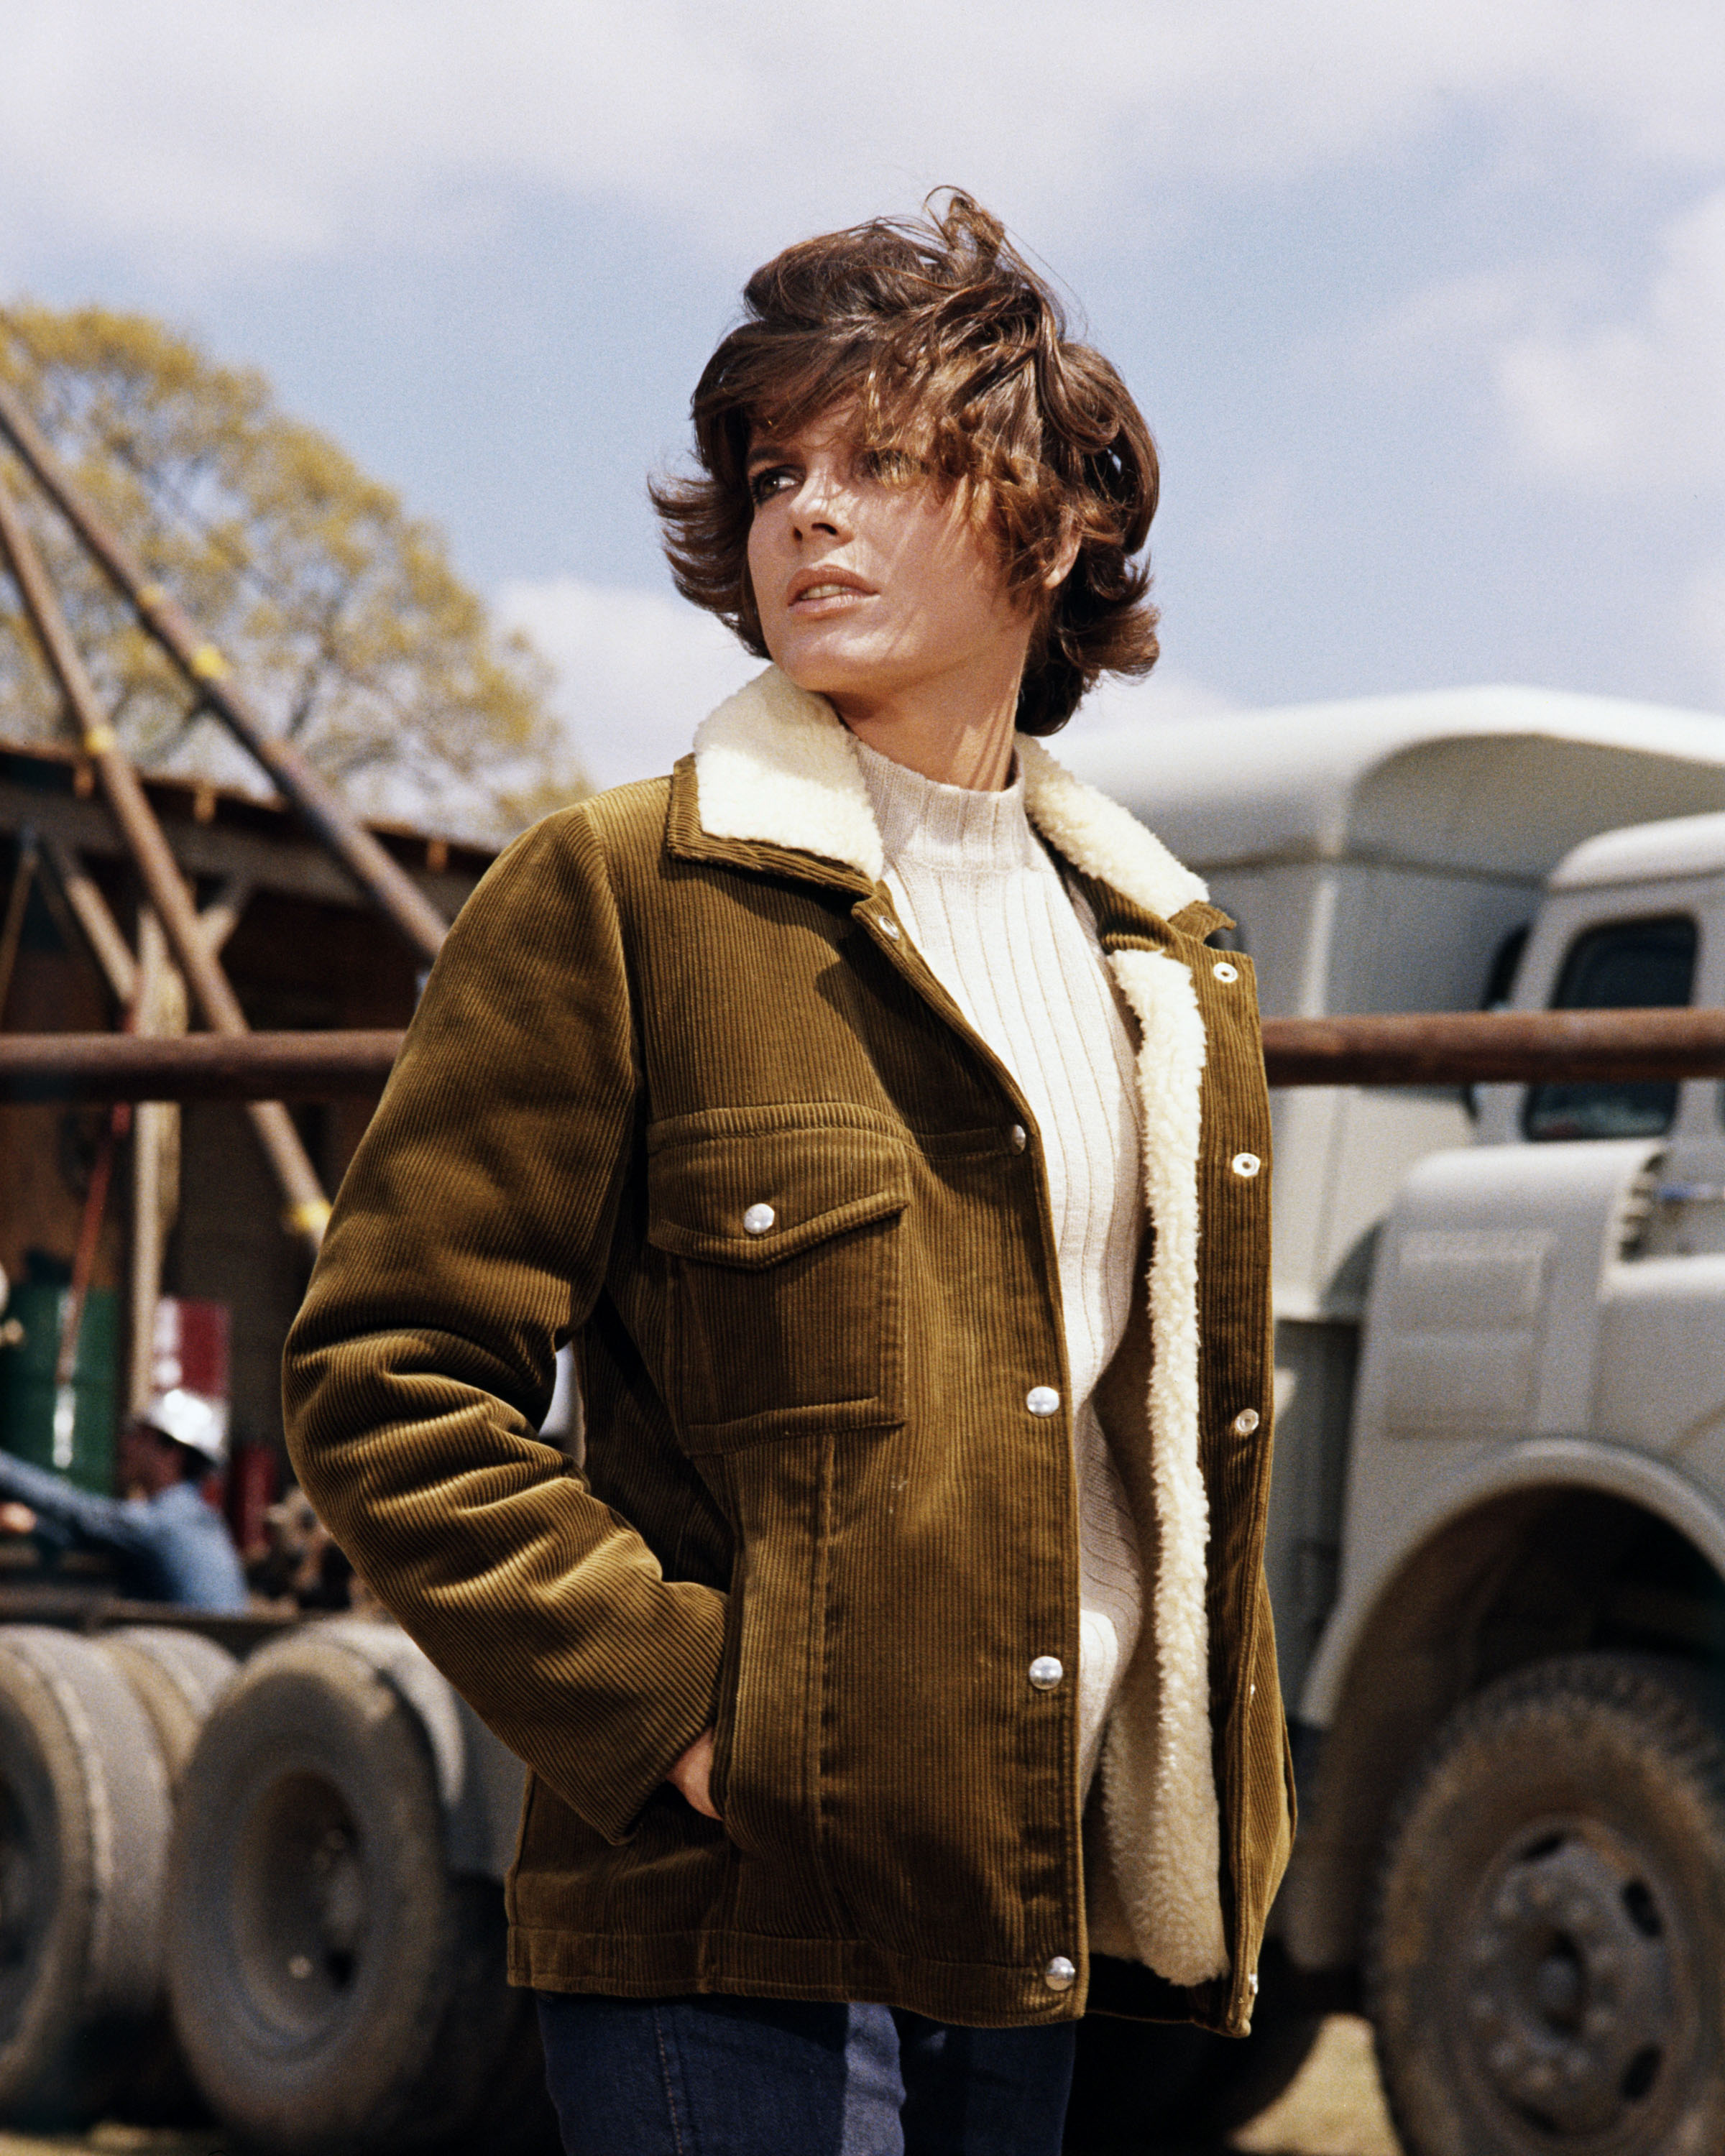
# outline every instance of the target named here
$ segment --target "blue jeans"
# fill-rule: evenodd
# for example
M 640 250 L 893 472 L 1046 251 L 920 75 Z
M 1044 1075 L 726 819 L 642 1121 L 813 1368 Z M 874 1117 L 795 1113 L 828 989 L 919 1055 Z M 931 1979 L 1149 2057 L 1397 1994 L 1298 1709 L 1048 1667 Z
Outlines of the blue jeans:
M 1076 2024 L 987 2030 L 955 2027 L 887 2007 L 716 1996 L 642 2001 L 541 1993 L 538 2004 L 550 2092 L 558 2116 L 566 2156 L 1058 2156 L 1073 2068 Z

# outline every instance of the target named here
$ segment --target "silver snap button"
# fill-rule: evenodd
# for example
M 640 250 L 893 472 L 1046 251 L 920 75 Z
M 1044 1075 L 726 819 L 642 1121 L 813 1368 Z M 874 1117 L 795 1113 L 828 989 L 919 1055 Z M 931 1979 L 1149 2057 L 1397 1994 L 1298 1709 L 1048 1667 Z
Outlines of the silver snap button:
M 750 1204 L 742 1216 L 742 1224 L 747 1234 L 755 1237 L 763 1235 L 775 1225 L 776 1214 L 772 1205 L 761 1202 Z
M 1231 1164 L 1233 1172 L 1241 1178 L 1249 1179 L 1259 1174 L 1262 1164 L 1260 1157 L 1249 1152 L 1242 1152 L 1234 1157 Z
M 881 916 L 880 922 L 880 926 L 883 933 L 891 940 L 896 941 L 901 939 L 901 929 L 895 921 L 886 916 Z
M 1043 1417 L 1052 1416 L 1059 1411 L 1060 1405 L 1060 1395 L 1055 1389 L 1043 1385 L 1038 1385 L 1031 1389 L 1026 1397 L 1026 1406 L 1031 1414 Z
M 1065 1955 L 1057 1955 L 1050 1961 L 1044 1972 L 1044 1979 L 1049 1989 L 1056 1991 L 1064 1991 L 1070 1988 L 1076 1980 L 1077 1972 L 1074 1963 Z
M 1057 1688 L 1065 1675 L 1063 1663 L 1053 1656 L 1039 1656 L 1030 1662 L 1028 1675 L 1032 1686 L 1040 1691 L 1047 1691 Z
M 1228 961 L 1219 961 L 1213 966 L 1214 977 L 1224 983 L 1232 983 L 1240 978 L 1239 969 Z
M 1022 1152 L 1028 1144 L 1028 1132 L 1022 1124 L 1014 1123 L 1009 1132 L 1010 1142 L 1014 1151 Z
M 1247 1437 L 1254 1434 L 1260 1427 L 1260 1417 L 1256 1410 L 1248 1408 L 1238 1414 L 1233 1420 L 1231 1429 L 1234 1435 L 1240 1437 Z

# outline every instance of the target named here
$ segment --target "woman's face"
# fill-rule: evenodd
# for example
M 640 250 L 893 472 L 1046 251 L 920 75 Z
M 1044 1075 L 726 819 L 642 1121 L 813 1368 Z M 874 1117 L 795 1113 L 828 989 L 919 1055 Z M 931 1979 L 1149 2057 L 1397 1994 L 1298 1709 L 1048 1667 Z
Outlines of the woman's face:
M 801 688 L 828 696 L 848 720 L 922 690 L 951 688 L 960 699 L 1015 697 L 1032 631 L 1031 617 L 1011 602 L 990 541 L 972 517 L 965 490 L 940 490 L 930 480 L 884 472 L 878 458 L 858 448 L 846 413 L 827 413 L 785 438 L 757 438 L 747 468 L 755 506 L 747 547 L 748 567 L 765 642 L 773 660 Z

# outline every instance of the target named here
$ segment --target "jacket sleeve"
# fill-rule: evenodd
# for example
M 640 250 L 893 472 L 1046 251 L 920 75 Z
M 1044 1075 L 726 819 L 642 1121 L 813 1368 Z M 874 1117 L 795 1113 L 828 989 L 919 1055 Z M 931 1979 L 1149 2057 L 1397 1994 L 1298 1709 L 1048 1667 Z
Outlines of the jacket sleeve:
M 702 1584 L 669 1582 L 639 1534 L 594 1497 L 563 1455 L 534 1435 L 550 1401 L 557 1340 L 584 1321 L 598 1297 L 630 1157 L 639 1086 L 621 923 L 600 845 L 579 808 L 546 820 L 509 850 L 462 911 L 435 965 L 382 1101 L 347 1173 L 285 1358 L 285 1401 L 290 1450 L 304 1488 L 341 1544 L 399 1620 L 498 1735 L 595 1830 L 619 1842 L 676 1757 L 713 1719 L 725 1597 Z

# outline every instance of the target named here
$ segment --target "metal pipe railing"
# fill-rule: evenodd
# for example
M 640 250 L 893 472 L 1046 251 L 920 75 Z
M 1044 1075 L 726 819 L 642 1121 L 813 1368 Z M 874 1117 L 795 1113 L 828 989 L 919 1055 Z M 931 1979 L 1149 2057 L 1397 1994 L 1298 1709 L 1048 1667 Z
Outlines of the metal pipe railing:
M 242 1035 L 199 1034 L 147 1037 L 116 1034 L 0 1034 L 0 1100 L 95 1102 L 118 1100 L 202 1101 L 325 1100 L 379 1091 L 404 1038 L 398 1030 L 255 1032 Z
M 1266 1066 L 1271 1086 L 1353 1086 L 1454 1087 L 1463 1084 L 1658 1081 L 1725 1076 L 1725 1009 L 1405 1014 L 1265 1020 Z M 0 1034 L 0 1100 L 326 1099 L 377 1092 L 385 1081 L 404 1034 L 381 1029 L 146 1037 L 108 1034 Z
M 1688 1009 L 1414 1014 L 1264 1021 L 1266 1064 L 1271 1086 L 1449 1086 L 1497 1083 L 1618 1082 L 1725 1076 L 1725 1009 Z

